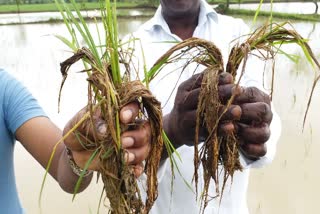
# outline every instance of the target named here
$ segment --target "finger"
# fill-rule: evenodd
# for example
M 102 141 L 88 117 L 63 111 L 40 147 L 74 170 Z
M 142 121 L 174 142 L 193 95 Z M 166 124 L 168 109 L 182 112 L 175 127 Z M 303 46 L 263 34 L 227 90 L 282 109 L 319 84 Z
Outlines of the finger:
M 149 153 L 151 140 L 151 131 L 150 124 L 146 121 L 139 121 L 140 125 L 138 123 L 134 130 L 129 130 L 123 133 L 121 137 L 122 142 L 122 146 L 127 152 L 127 159 L 126 159 L 129 164 L 136 164 L 146 159 Z
M 87 119 L 79 125 L 78 123 L 86 116 L 87 108 L 84 108 L 76 114 L 66 125 L 63 131 L 63 135 L 65 136 L 64 142 L 69 149 L 80 151 L 86 149 L 95 147 L 95 141 L 102 139 L 106 131 L 106 127 L 104 122 L 99 116 L 101 111 L 96 111 L 91 119 L 89 118 Z
M 256 144 L 244 143 L 240 143 L 240 148 L 244 155 L 250 159 L 256 159 L 265 156 L 267 152 L 267 148 L 266 148 L 265 144 Z
M 137 147 L 139 148 L 132 147 L 126 150 L 128 155 L 128 159 L 126 159 L 128 164 L 136 164 L 140 163 L 145 160 L 148 156 L 150 151 L 150 144 L 147 144 L 141 147 Z
M 185 105 L 184 107 L 187 109 L 197 109 L 198 99 L 200 92 L 201 84 L 203 76 L 202 74 L 195 74 L 187 81 L 181 84 L 181 88 L 179 89 L 183 89 L 190 92 L 186 95 L 186 97 L 184 101 Z M 224 72 L 219 75 L 219 85 L 222 84 L 228 84 L 232 83 L 233 79 L 232 75 L 228 73 Z
M 219 93 L 219 98 L 221 102 L 221 103 L 226 104 L 234 94 L 235 97 L 242 93 L 242 87 L 232 84 L 226 84 L 224 85 L 219 85 L 218 89 Z
M 241 122 L 248 124 L 253 125 L 264 123 L 270 124 L 272 120 L 273 115 L 270 107 L 267 103 L 261 102 L 257 102 L 259 103 L 249 103 L 243 104 L 241 105 L 242 113 L 241 118 Z
M 233 133 L 234 133 L 235 129 L 235 127 L 233 123 L 231 122 L 227 122 L 219 124 L 218 134 L 219 133 L 221 135 L 229 135 Z
M 222 72 L 219 76 L 219 85 L 232 84 L 233 82 L 233 77 L 230 73 L 224 72 Z
M 221 106 L 219 112 L 220 116 L 222 114 L 221 120 L 219 121 L 229 121 L 240 120 L 242 113 L 242 109 L 237 105 L 230 105 L 227 109 L 226 106 Z
M 187 80 L 181 83 L 179 87 L 179 90 L 188 91 L 190 91 L 196 88 L 198 88 L 202 85 L 201 84 L 203 77 L 203 73 L 198 73 L 200 74 L 195 74 L 193 75 Z
M 241 139 L 245 142 L 256 144 L 262 144 L 266 142 L 270 137 L 270 129 L 268 124 L 266 123 L 262 123 L 261 125 L 257 126 L 253 126 L 245 124 L 239 122 L 235 122 L 237 131 L 238 129 L 238 134 Z
M 124 132 L 121 136 L 122 148 L 127 149 L 125 148 L 136 147 L 140 147 L 150 143 L 151 141 L 151 129 L 150 124 L 146 121 L 140 121 L 138 125 L 137 123 L 134 130 L 130 129 L 129 130 Z
M 136 178 L 140 177 L 142 174 L 144 170 L 144 164 L 142 163 L 134 165 L 133 166 L 133 172 Z
M 237 95 L 235 99 L 235 103 L 251 103 L 260 102 L 264 102 L 270 105 L 271 102 L 270 99 L 269 95 L 268 95 L 262 91 L 255 87 L 242 87 L 242 92 L 238 95 Z
M 146 142 L 146 141 L 142 143 L 140 142 L 134 142 L 134 144 L 130 147 L 128 147 L 124 150 L 126 151 L 125 155 L 125 159 L 128 164 L 137 164 L 143 161 L 148 157 L 151 147 L 150 141 Z
M 124 158 L 127 164 L 131 164 L 135 159 L 135 154 L 131 152 L 130 152 L 127 150 L 123 151 L 126 152 L 124 154 Z
M 132 102 L 128 104 L 121 108 L 120 113 L 120 120 L 122 123 L 127 124 L 133 122 L 138 115 L 139 113 L 139 106 L 138 102 Z

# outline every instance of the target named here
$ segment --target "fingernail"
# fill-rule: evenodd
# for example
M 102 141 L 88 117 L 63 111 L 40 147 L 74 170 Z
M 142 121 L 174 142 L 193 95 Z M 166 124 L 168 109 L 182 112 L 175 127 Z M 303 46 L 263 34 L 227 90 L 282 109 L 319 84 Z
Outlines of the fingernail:
M 232 134 L 233 133 L 235 129 L 233 124 L 232 123 L 228 123 L 224 125 L 224 130 L 227 135 Z
M 220 76 L 221 80 L 223 80 L 228 77 L 228 74 L 225 72 L 221 73 Z
M 107 129 L 106 126 L 106 124 L 102 123 L 98 125 L 98 132 L 101 134 L 105 134 Z
M 138 177 L 143 173 L 143 169 L 144 170 L 142 166 L 141 166 L 138 165 L 134 167 L 134 173 L 136 177 Z
M 128 121 L 130 121 L 132 118 L 133 113 L 132 112 L 130 109 L 128 109 L 122 112 L 122 116 L 123 120 Z
M 122 141 L 122 146 L 123 148 L 127 148 L 133 146 L 134 142 L 134 139 L 131 137 L 123 137 L 121 141 Z
M 134 161 L 135 157 L 135 155 L 133 153 L 127 152 L 125 154 L 125 159 L 127 163 L 130 163 Z
M 232 114 L 235 120 L 239 120 L 241 117 L 242 112 L 240 107 L 238 106 L 234 106 L 231 111 Z

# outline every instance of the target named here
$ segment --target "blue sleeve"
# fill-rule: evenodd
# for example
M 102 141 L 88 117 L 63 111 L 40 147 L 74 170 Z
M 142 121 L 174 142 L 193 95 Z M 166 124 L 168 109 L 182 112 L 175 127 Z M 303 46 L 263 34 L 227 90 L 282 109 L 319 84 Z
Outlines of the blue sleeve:
M 3 97 L 3 112 L 7 127 L 10 131 L 13 135 L 19 127 L 27 121 L 35 117 L 42 116 L 47 116 L 43 110 L 39 105 L 37 101 L 27 89 L 17 80 L 13 77 L 7 73 L 2 71 L 1 74 L 2 78 L 1 79 L 1 84 L 4 84 L 0 87 L 4 90 Z

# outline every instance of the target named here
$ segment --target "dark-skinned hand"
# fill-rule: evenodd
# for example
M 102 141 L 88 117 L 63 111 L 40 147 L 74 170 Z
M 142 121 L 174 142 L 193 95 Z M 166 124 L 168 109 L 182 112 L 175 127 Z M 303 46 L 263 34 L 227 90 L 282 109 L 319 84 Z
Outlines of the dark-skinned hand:
M 178 147 L 184 144 L 193 145 L 194 141 L 195 134 L 196 118 L 196 112 L 201 83 L 203 75 L 202 73 L 194 75 L 179 85 L 175 99 L 174 106 L 170 114 L 166 115 L 164 119 L 164 126 L 165 130 L 173 144 Z M 226 133 L 231 132 L 234 130 L 233 120 L 239 120 L 241 115 L 241 110 L 239 106 L 235 105 L 231 105 L 228 109 L 222 108 L 218 111 L 222 112 L 226 111 L 222 117 L 219 125 L 219 129 L 222 133 Z M 231 75 L 226 73 L 222 73 L 219 77 L 219 96 L 221 100 L 228 100 L 230 97 L 233 90 L 229 86 L 233 85 L 233 79 Z M 200 134 L 199 139 L 204 141 L 208 134 L 206 130 L 203 126 L 200 130 Z
M 269 96 L 257 88 L 251 87 L 246 88 L 237 86 L 233 83 L 233 77 L 228 73 L 223 72 L 219 77 L 219 84 L 218 91 L 220 100 L 224 106 L 218 111 L 224 113 L 219 123 L 219 134 L 223 135 L 233 132 L 238 136 L 242 153 L 248 158 L 255 160 L 260 157 L 264 156 L 266 152 L 265 144 L 270 135 L 270 131 L 269 126 L 272 119 L 272 115 Z M 184 144 L 191 145 L 194 143 L 196 120 L 196 111 L 202 78 L 202 74 L 196 74 L 181 84 L 178 89 L 173 109 L 164 119 L 164 128 L 169 138 L 176 148 Z M 206 130 L 203 126 L 200 131 L 199 140 L 205 140 L 208 135 Z M 233 103 L 226 109 L 226 104 L 233 94 L 235 95 Z
M 236 131 L 240 144 L 240 148 L 243 154 L 249 159 L 256 160 L 263 156 L 267 153 L 267 149 L 265 144 L 268 140 L 270 136 L 270 124 L 272 120 L 273 115 L 271 109 L 271 102 L 270 98 L 267 94 L 255 87 L 248 87 L 246 88 L 242 87 L 240 93 L 235 98 L 233 103 L 240 106 L 242 111 L 241 118 L 240 120 L 234 123 Z
M 134 169 L 134 173 L 136 177 L 140 176 L 143 172 L 144 168 L 142 163 L 148 156 L 150 148 L 151 136 L 151 131 L 149 121 L 141 120 L 136 121 L 139 111 L 138 103 L 132 102 L 123 107 L 120 112 L 120 120 L 122 124 L 130 124 L 134 122 L 140 124 L 135 126 L 129 126 L 131 128 L 121 134 L 121 141 L 123 149 L 127 151 L 126 155 L 127 163 L 133 165 Z M 100 115 L 100 111 L 96 111 L 93 119 L 97 132 L 94 132 L 93 128 L 89 124 L 91 123 L 84 123 L 78 127 L 76 131 L 69 135 L 64 141 L 65 145 L 69 148 L 76 163 L 79 167 L 83 168 L 93 153 L 92 149 L 89 150 L 84 148 L 79 141 L 74 133 L 78 132 L 87 137 L 81 139 L 84 144 L 89 143 L 88 138 L 90 141 L 101 140 L 104 136 L 106 132 L 106 126 Z M 67 124 L 64 129 L 63 134 L 67 134 L 75 124 L 77 124 L 87 111 L 85 107 L 75 115 Z M 99 159 L 96 157 L 89 167 L 90 170 L 98 170 Z

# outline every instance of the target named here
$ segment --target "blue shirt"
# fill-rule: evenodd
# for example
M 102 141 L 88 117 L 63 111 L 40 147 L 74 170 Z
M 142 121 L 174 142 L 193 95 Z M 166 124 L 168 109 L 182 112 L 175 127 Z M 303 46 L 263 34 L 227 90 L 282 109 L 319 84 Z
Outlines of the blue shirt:
M 18 197 L 16 186 L 14 171 L 13 159 L 15 140 L 15 132 L 20 126 L 30 119 L 39 116 L 44 116 L 45 114 L 41 107 L 38 104 L 36 100 L 26 88 L 18 81 L 8 73 L 1 69 L 0 70 L 0 208 L 0 214 L 19 214 L 24 213 Z

